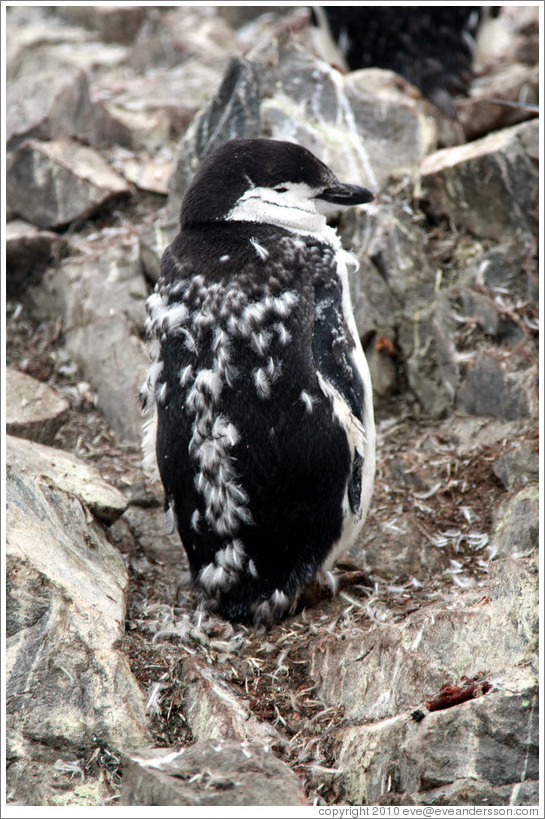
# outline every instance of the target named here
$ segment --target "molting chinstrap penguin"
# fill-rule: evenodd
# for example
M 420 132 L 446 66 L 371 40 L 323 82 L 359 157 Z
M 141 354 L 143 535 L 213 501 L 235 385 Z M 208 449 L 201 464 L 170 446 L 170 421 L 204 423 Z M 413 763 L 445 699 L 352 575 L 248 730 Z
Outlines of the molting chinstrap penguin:
M 192 579 L 223 617 L 233 621 L 271 624 L 294 610 L 307 582 L 325 577 L 338 558 L 352 545 L 363 524 L 372 493 L 375 467 L 375 432 L 369 371 L 355 326 L 348 287 L 348 270 L 358 264 L 342 247 L 336 231 L 325 222 L 327 211 L 370 202 L 374 197 L 366 188 L 341 183 L 327 166 L 298 144 L 265 139 L 236 139 L 225 143 L 205 158 L 183 198 L 179 233 L 163 254 L 161 276 L 147 304 L 151 364 L 141 399 L 149 415 L 144 443 L 145 463 L 156 460 L 164 487 L 167 519 L 178 532 L 188 555 Z

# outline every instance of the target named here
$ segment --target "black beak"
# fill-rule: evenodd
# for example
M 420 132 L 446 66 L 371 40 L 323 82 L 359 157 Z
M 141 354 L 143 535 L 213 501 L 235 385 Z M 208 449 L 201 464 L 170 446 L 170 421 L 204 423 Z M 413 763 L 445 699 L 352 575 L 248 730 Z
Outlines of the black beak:
M 366 188 L 355 185 L 339 183 L 323 191 L 315 198 L 329 203 L 346 207 L 361 204 L 366 204 L 374 200 L 374 194 Z

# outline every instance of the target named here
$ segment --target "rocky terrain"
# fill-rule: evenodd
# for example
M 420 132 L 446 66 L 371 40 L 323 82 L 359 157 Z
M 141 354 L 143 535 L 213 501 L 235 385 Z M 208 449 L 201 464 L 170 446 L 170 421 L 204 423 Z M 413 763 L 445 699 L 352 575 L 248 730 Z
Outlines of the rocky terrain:
M 7 523 L 7 796 L 13 805 L 538 805 L 538 312 L 538 100 L 537 7 L 509 7 L 493 22 L 492 49 L 478 52 L 471 94 L 456 101 L 458 120 L 446 119 L 410 85 L 392 72 L 374 69 L 344 74 L 316 58 L 304 8 L 131 6 L 11 7 L 7 9 Z M 351 283 L 357 325 L 372 369 L 378 437 L 376 488 L 364 535 L 338 567 L 339 591 L 332 599 L 314 601 L 269 632 L 227 624 L 205 611 L 189 584 L 186 557 L 175 537 L 164 534 L 161 488 L 141 471 L 139 389 L 147 368 L 144 302 L 158 276 L 161 252 L 175 233 L 180 199 L 202 156 L 219 142 L 236 135 L 292 139 L 309 147 L 344 180 L 366 185 L 378 194 L 373 205 L 348 212 L 338 226 L 345 244 L 356 252 L 361 267 Z

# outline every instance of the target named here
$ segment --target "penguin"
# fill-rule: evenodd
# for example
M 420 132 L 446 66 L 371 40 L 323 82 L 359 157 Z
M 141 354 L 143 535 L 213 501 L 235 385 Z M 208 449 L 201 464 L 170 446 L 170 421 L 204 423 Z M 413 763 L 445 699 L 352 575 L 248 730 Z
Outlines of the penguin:
M 347 275 L 358 267 L 354 256 L 343 249 L 337 231 L 327 223 L 327 214 L 372 201 L 374 195 L 364 187 L 340 182 L 333 172 L 307 149 L 295 143 L 266 139 L 233 139 L 219 146 L 204 159 L 181 201 L 180 231 L 161 257 L 161 277 L 147 301 L 146 327 L 151 364 L 140 396 L 146 413 L 145 462 L 157 464 L 165 495 L 165 512 L 171 531 L 177 530 L 188 557 L 192 581 L 219 614 L 229 621 L 269 626 L 295 611 L 304 588 L 311 582 L 326 582 L 337 559 L 353 544 L 364 523 L 373 490 L 375 466 L 375 432 L 370 374 L 354 322 Z
M 457 118 L 452 94 L 467 94 L 473 77 L 472 63 L 480 28 L 489 18 L 498 16 L 500 7 L 448 5 L 434 6 L 379 6 L 361 4 L 354 6 L 317 6 L 312 9 L 312 16 L 316 31 L 323 37 L 317 44 L 322 51 L 329 46 L 328 34 L 339 50 L 332 61 L 349 70 L 372 67 L 391 69 L 419 88 L 423 94 L 447 117 Z

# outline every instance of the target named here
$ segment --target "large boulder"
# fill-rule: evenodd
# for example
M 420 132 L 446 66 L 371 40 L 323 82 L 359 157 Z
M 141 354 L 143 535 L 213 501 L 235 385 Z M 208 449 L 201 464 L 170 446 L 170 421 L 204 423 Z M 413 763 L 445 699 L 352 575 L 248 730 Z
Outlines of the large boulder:
M 172 753 L 159 748 L 146 750 L 126 757 L 120 805 L 128 806 L 159 805 L 204 807 L 209 806 L 246 806 L 309 805 L 296 775 L 271 752 L 270 747 L 248 742 L 228 742 L 217 739 L 200 741 L 191 747 Z
M 32 289 L 31 294 L 35 312 L 42 316 L 53 314 L 60 315 L 65 327 L 65 351 L 79 362 L 87 379 L 97 392 L 99 405 L 115 431 L 132 444 L 140 440 L 142 420 L 138 397 L 149 361 L 147 353 L 140 335 L 145 315 L 144 303 L 147 293 L 146 283 L 135 255 L 137 245 L 128 244 L 121 232 L 113 247 L 100 241 L 84 245 L 86 253 L 75 254 L 63 264 L 48 271 L 39 287 Z
M 365 629 L 356 629 L 341 641 L 334 636 L 317 644 L 312 662 L 312 673 L 320 682 L 319 693 L 329 707 L 342 706 L 350 725 L 337 731 L 333 739 L 335 765 L 341 772 L 338 781 L 339 796 L 353 804 L 389 803 L 400 792 L 420 800 L 427 792 L 469 779 L 487 783 L 494 804 L 506 804 L 528 780 L 538 780 L 537 753 L 538 737 L 537 674 L 536 653 L 538 641 L 537 566 L 534 557 L 502 560 L 492 564 L 488 583 L 422 608 L 398 622 L 380 623 Z M 428 714 L 423 700 L 434 701 L 444 684 L 457 683 L 463 676 L 489 682 L 491 690 L 477 687 L 470 701 Z
M 96 471 L 68 454 L 31 442 L 7 437 L 7 595 L 6 616 L 7 638 L 7 726 L 10 793 L 22 805 L 58 804 L 64 790 L 71 788 L 68 776 L 59 784 L 59 770 L 76 772 L 75 760 L 90 760 L 97 749 L 110 748 L 112 753 L 144 744 L 148 736 L 142 695 L 118 644 L 124 633 L 125 601 L 128 578 L 120 553 L 111 545 L 101 519 L 111 520 L 121 514 L 126 504 L 122 495 L 104 482 Z
M 61 227 L 71 222 L 89 217 L 115 197 L 128 194 L 130 189 L 127 183 L 113 171 L 99 154 L 90 148 L 68 140 L 40 141 L 31 139 L 22 143 L 9 158 L 7 164 L 7 199 L 9 205 L 17 215 L 41 228 Z
M 470 143 L 441 150 L 424 158 L 421 165 L 423 193 L 434 216 L 446 216 L 455 225 L 466 229 L 477 236 L 504 241 L 506 234 L 522 238 L 525 234 L 536 235 L 538 223 L 538 148 L 539 126 L 537 119 L 489 134 Z
M 66 419 L 68 413 L 69 405 L 67 401 L 59 396 L 51 387 L 15 369 L 8 367 L 6 371 L 6 430 L 8 434 L 22 437 L 48 444 L 52 444 L 57 432 Z

